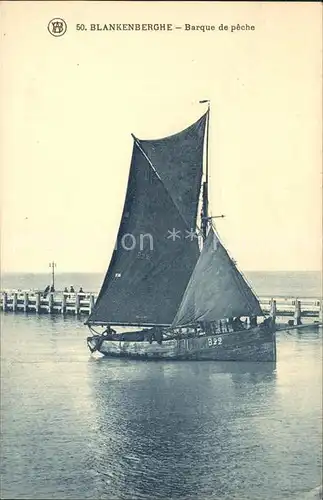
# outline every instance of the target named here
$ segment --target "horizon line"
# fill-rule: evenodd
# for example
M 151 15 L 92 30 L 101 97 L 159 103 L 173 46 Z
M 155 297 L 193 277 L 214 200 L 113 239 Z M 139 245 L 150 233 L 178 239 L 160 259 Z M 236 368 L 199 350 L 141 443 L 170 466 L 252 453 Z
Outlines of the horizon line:
M 293 270 L 285 269 L 272 269 L 268 270 L 264 269 L 246 269 L 242 272 L 270 272 L 274 273 L 281 272 L 292 272 L 290 273 L 299 272 L 308 272 L 323 273 L 323 269 L 291 269 Z M 23 273 L 36 274 L 47 274 L 51 272 L 41 271 L 16 270 L 18 271 L 10 270 L 0 271 L 0 272 L 0 276 L 6 274 L 19 274 Z M 107 270 L 99 271 L 90 271 L 72 270 L 67 271 L 55 271 L 55 275 L 72 273 L 83 274 L 105 274 Z

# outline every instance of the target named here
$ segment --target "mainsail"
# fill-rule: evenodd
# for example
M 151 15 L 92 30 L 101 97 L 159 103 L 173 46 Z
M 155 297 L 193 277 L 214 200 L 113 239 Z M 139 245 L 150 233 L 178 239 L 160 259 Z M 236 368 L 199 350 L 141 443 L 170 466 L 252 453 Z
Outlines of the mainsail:
M 191 228 L 195 230 L 198 201 L 202 174 L 204 130 L 206 114 L 200 120 L 179 134 L 155 141 L 139 141 L 135 138 L 125 203 L 116 243 L 108 270 L 92 313 L 86 323 L 90 325 L 100 324 L 141 325 L 170 325 L 174 319 L 188 282 L 199 257 L 198 239 L 192 236 Z
M 197 263 L 189 282 L 178 311 L 172 325 L 174 327 L 192 324 L 199 322 L 211 322 L 226 318 L 241 316 L 264 316 L 258 300 L 238 270 L 214 232 L 212 227 L 208 235 Z
M 203 155 L 204 139 L 207 114 L 206 112 L 199 120 L 184 130 L 176 134 L 161 139 L 153 140 L 140 140 L 140 144 L 151 161 L 175 204 L 187 225 L 189 229 L 195 229 L 198 205 L 198 200 L 201 187 L 201 182 L 203 167 Z

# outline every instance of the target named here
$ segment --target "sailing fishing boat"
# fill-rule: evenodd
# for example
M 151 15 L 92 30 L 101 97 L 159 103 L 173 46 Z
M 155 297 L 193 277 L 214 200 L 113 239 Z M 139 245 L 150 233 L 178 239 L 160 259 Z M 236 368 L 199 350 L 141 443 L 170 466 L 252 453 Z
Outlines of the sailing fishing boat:
M 91 352 L 98 351 L 105 355 L 161 359 L 202 360 L 229 360 L 276 361 L 275 326 L 270 318 L 264 318 L 258 299 L 221 242 L 214 225 L 214 217 L 209 215 L 208 186 L 209 182 L 208 161 L 208 145 L 210 114 L 210 101 L 199 101 L 207 104 L 207 110 L 197 121 L 181 132 L 156 140 L 140 140 L 132 134 L 133 146 L 131 163 L 124 206 L 116 243 L 108 269 L 94 307 L 86 323 L 93 334 L 86 339 Z M 264 320 L 258 325 L 259 318 Z

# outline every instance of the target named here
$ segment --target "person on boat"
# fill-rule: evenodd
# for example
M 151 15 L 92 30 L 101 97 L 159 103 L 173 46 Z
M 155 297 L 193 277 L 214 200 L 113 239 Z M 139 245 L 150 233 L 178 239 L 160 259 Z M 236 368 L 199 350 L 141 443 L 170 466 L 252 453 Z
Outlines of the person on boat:
M 50 291 L 51 293 L 55 292 L 55 290 L 54 285 L 51 285 L 50 287 Z
M 253 328 L 257 326 L 257 316 L 251 316 L 250 319 L 250 323 L 249 321 L 250 328 Z
M 43 293 L 43 296 L 45 299 L 48 294 L 50 290 L 50 285 L 46 286 L 46 287 Z
M 234 331 L 236 331 L 240 330 L 244 328 L 244 325 L 242 321 L 240 316 L 236 317 L 233 321 L 233 325 Z
M 113 338 L 113 334 L 117 333 L 116 332 L 114 329 L 113 330 L 109 324 L 106 329 L 102 334 L 103 338 L 104 337 L 112 340 Z
M 269 317 L 265 318 L 261 324 L 259 326 L 263 328 L 270 327 L 272 324 L 272 319 L 269 315 Z
M 163 333 L 161 328 L 160 327 L 156 327 L 154 331 L 154 337 L 157 342 L 157 343 L 161 345 L 163 340 Z
M 68 289 L 66 286 L 64 289 L 64 293 L 68 293 Z
M 146 341 L 147 341 L 151 344 L 152 344 L 154 337 L 154 335 L 152 331 L 154 329 L 151 329 L 146 332 L 145 332 L 144 336 Z

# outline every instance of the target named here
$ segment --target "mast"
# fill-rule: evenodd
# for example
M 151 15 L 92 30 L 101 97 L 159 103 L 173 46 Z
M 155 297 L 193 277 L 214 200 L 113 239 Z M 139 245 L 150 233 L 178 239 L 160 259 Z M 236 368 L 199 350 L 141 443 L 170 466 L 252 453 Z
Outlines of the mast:
M 206 128 L 205 151 L 206 149 L 205 156 L 205 179 L 203 183 L 202 196 L 202 205 L 201 220 L 201 224 L 203 239 L 205 241 L 207 234 L 208 227 L 209 223 L 209 202 L 208 198 L 209 176 L 209 131 L 210 109 L 210 100 L 203 100 L 198 103 L 207 103 L 208 107 L 206 121 Z

